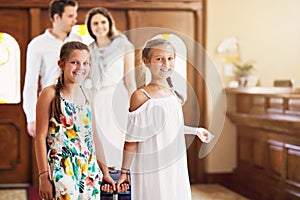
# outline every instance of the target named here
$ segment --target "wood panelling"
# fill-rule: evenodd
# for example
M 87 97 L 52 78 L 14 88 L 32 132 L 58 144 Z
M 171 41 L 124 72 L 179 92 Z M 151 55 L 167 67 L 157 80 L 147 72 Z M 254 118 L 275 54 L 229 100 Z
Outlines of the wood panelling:
M 30 16 L 30 21 L 31 19 L 30 23 L 31 27 L 30 25 L 31 34 L 30 37 L 33 38 L 42 33 L 40 33 L 41 27 L 40 28 L 41 22 L 40 23 L 41 18 L 41 10 L 37 8 L 33 8 L 29 10 Z
M 40 27 L 40 31 L 39 31 L 40 33 L 38 34 L 40 34 L 44 33 L 45 29 L 50 28 L 52 27 L 50 19 L 49 14 L 48 8 L 45 8 L 41 9 L 40 7 L 41 12 L 40 17 L 39 19 L 36 19 L 35 24 L 38 22 L 41 24 L 37 25 Z
M 189 95 L 196 94 L 196 100 L 191 98 L 184 106 L 184 111 L 185 119 L 188 125 L 200 126 L 204 126 L 206 118 L 205 113 L 205 89 L 203 80 L 201 75 L 204 71 L 204 61 L 197 49 L 192 46 L 191 41 L 197 42 L 200 45 L 204 46 L 205 36 L 205 14 L 204 1 L 200 0 L 189 0 L 185 1 L 175 0 L 154 1 L 126 0 L 122 1 L 110 0 L 78 0 L 79 5 L 78 16 L 78 24 L 84 24 L 87 12 L 92 8 L 100 6 L 108 8 L 114 17 L 117 28 L 121 31 L 126 31 L 138 28 L 153 26 L 160 28 L 168 29 L 181 37 L 188 47 L 188 55 L 189 57 L 187 77 L 193 91 L 189 91 Z M 8 1 L 4 0 L 0 0 L 0 31 L 10 34 L 16 39 L 20 46 L 21 52 L 21 92 L 23 88 L 26 66 L 26 52 L 27 46 L 31 39 L 44 32 L 46 28 L 50 28 L 51 24 L 48 11 L 49 1 L 39 0 L 12 0 Z M 11 137 L 15 136 L 18 129 L 18 140 L 9 140 L 5 146 L 13 146 L 17 144 L 21 153 L 18 158 L 20 162 L 16 161 L 15 147 L 10 160 L 6 160 L 0 161 L 0 166 L 11 166 L 7 163 L 12 163 L 19 172 L 11 170 L 0 171 L 0 183 L 22 183 L 37 184 L 36 166 L 34 157 L 32 139 L 27 135 L 25 116 L 22 109 L 22 103 L 15 105 L 0 105 L 0 122 L 4 122 L 8 124 L 14 124 L 16 130 L 9 126 L 6 131 L 2 133 L 1 137 L 8 135 Z M 194 141 L 188 151 L 189 161 L 190 175 L 192 182 L 204 182 L 205 178 L 204 173 L 204 162 L 198 158 L 198 152 L 201 146 L 200 141 Z M 144 42 L 160 32 L 154 31 L 142 36 L 134 39 L 140 38 L 140 41 L 135 40 L 134 43 L 139 45 L 135 47 L 141 47 Z M 195 107 L 199 107 L 201 119 L 192 115 L 188 110 L 194 110 Z M 19 171 L 21 167 L 22 172 Z
M 0 122 L 1 132 L 0 136 L 1 142 L 0 177 L 0 184 L 15 183 L 31 183 L 31 141 L 26 131 L 26 125 L 21 103 L 17 104 L 4 104 L 0 105 Z M 25 70 L 25 63 L 26 47 L 29 40 L 30 25 L 29 20 L 30 15 L 26 9 L 9 8 L 9 9 L 0 8 L 0 32 L 7 33 L 14 37 L 19 45 L 20 49 L 21 79 L 20 85 L 23 90 L 23 85 Z
M 153 1 L 149 0 L 143 1 L 127 0 L 100 0 L 96 1 L 92 0 L 76 0 L 79 4 L 79 8 L 91 8 L 100 6 L 105 7 L 111 9 L 152 9 L 157 10 L 161 9 L 170 10 L 191 10 L 189 11 L 202 10 L 203 6 L 202 0 L 192 1 L 182 1 L 177 0 L 173 1 L 166 0 L 160 1 Z M 48 8 L 50 1 L 38 0 L 22 0 L 24 1 L 14 0 L 7 1 L 5 0 L 0 0 L 0 7 L 7 8 Z
M 28 183 L 31 181 L 30 150 L 29 144 L 31 142 L 23 136 L 27 136 L 23 133 L 22 133 L 20 128 L 22 124 L 14 123 L 12 119 L 7 120 L 0 120 L 0 139 L 2 144 L 0 154 L 1 159 L 0 166 L 0 174 L 1 178 L 0 180 L 0 184 L 21 183 Z
M 246 137 L 241 136 L 238 140 L 238 149 L 239 149 L 238 153 L 239 157 L 239 161 L 249 163 L 247 164 L 252 164 L 253 154 L 253 139 L 250 137 L 244 136 Z
M 20 131 L 16 125 L 12 123 L 6 123 L 2 122 L 1 124 L 0 122 L 0 140 L 3 145 L 1 145 L 0 153 L 1 161 L 0 166 L 0 170 L 14 170 L 19 162 L 21 157 L 20 152 L 21 152 L 20 147 Z
M 286 145 L 287 151 L 287 176 L 286 178 L 289 182 L 290 183 L 299 187 L 300 187 L 300 175 L 299 171 L 300 167 L 300 147 L 298 146 L 290 145 Z
M 254 140 L 254 142 L 253 163 L 255 167 L 262 168 L 262 169 L 265 168 L 265 155 L 264 157 L 265 153 L 265 142 L 262 140 Z
M 274 141 L 268 141 L 268 152 L 267 157 L 269 162 L 268 163 L 268 168 L 270 173 L 275 176 L 281 177 L 284 175 L 283 172 L 284 167 L 283 156 L 284 152 L 283 151 L 283 143 Z
M 234 185 L 240 192 L 254 199 L 299 199 L 300 195 L 300 136 L 299 132 L 300 128 L 300 112 L 295 109 L 290 113 L 290 102 L 293 102 L 293 108 L 299 105 L 296 100 L 300 98 L 300 93 L 298 89 L 284 88 L 239 88 L 237 89 L 227 89 L 227 94 L 236 98 L 233 106 L 237 108 L 227 113 L 228 116 L 237 127 L 238 137 L 238 165 L 233 175 Z
M 194 12 L 186 11 L 180 11 L 180 15 L 178 15 L 178 11 L 148 10 L 144 10 L 142 11 L 130 11 L 130 28 L 153 27 L 158 27 L 175 30 L 187 35 L 192 38 L 194 38 L 194 32 L 195 26 L 194 28 L 195 19 L 193 13 Z
M 167 2 L 169 0 L 150 0 L 153 2 L 165 2 L 163 1 Z M 185 2 L 199 2 L 199 0 L 185 0 Z M 143 2 L 147 2 L 147 0 L 136 0 L 134 1 Z M 182 2 L 182 0 L 171 0 L 174 2 Z M 130 0 L 133 1 L 135 0 Z

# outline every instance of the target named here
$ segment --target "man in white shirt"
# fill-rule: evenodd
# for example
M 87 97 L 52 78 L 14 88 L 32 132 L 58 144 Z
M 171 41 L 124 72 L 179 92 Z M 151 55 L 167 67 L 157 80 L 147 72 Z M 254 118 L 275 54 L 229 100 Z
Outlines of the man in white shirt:
M 52 28 L 47 30 L 42 34 L 36 37 L 28 44 L 26 62 L 26 71 L 23 95 L 23 107 L 27 120 L 27 129 L 30 136 L 35 137 L 36 133 L 35 129 L 36 113 L 36 105 L 39 89 L 39 79 L 41 88 L 40 89 L 56 83 L 56 80 L 59 74 L 59 69 L 57 62 L 59 59 L 60 47 L 66 42 L 76 40 L 81 41 L 81 37 L 71 32 L 72 28 L 77 22 L 77 15 L 78 3 L 73 0 L 52 0 L 49 9 L 50 18 L 52 22 Z

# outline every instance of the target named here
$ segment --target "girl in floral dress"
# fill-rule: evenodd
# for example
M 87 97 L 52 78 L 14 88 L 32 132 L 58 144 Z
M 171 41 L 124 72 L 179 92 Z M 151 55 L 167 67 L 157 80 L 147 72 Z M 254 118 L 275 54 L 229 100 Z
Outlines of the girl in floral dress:
M 47 87 L 42 91 L 37 103 L 36 140 L 35 139 L 36 156 L 39 174 L 39 192 L 41 198 L 47 200 L 54 199 L 59 200 L 64 199 L 79 200 L 100 200 L 100 187 L 102 180 L 114 185 L 114 181 L 110 177 L 106 164 L 100 140 L 97 140 L 97 144 L 94 144 L 94 137 L 98 136 L 94 132 L 92 112 L 89 102 L 81 84 L 88 74 L 90 69 L 90 55 L 88 46 L 80 42 L 68 42 L 62 46 L 58 63 L 61 69 L 61 73 L 56 85 Z M 107 185 L 101 189 L 112 192 L 113 188 Z M 48 154 L 48 163 L 46 158 L 47 152 L 45 142 L 46 138 L 49 149 Z

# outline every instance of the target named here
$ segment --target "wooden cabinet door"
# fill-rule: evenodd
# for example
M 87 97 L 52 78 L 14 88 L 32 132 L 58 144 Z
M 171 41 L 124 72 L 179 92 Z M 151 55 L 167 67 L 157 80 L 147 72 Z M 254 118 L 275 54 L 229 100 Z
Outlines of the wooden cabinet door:
M 27 184 L 31 183 L 31 166 L 32 152 L 31 139 L 27 133 L 25 116 L 22 107 L 22 102 L 15 104 L 0 104 L 0 138 L 1 142 L 0 147 L 0 185 L 7 184 Z M 0 32 L 9 34 L 11 36 L 16 40 L 20 48 L 20 74 L 20 93 L 22 93 L 25 70 L 25 64 L 26 48 L 29 37 L 29 25 L 28 12 L 24 9 L 0 9 Z M 10 87 L 8 84 L 6 87 Z

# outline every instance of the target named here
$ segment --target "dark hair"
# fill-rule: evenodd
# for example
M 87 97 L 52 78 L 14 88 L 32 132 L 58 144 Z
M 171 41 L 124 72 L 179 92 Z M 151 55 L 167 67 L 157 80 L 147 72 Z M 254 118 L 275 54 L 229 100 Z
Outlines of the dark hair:
M 49 7 L 49 11 L 50 19 L 52 20 L 54 19 L 54 15 L 57 14 L 58 14 L 61 18 L 64 11 L 66 6 L 78 7 L 78 3 L 76 1 L 72 0 L 52 0 L 50 3 Z
M 96 37 L 93 33 L 91 29 L 91 20 L 94 15 L 99 14 L 100 14 L 107 18 L 107 19 L 109 23 L 109 28 L 108 37 L 111 39 L 115 36 L 119 34 L 118 30 L 116 29 L 114 20 L 112 16 L 109 11 L 105 8 L 101 7 L 96 7 L 98 8 L 94 8 L 89 11 L 86 17 L 86 25 L 89 33 L 92 38 L 96 41 Z
M 57 83 L 55 86 L 55 97 L 52 102 L 51 104 L 50 111 L 51 115 L 49 116 L 52 117 L 53 116 L 56 120 L 57 122 L 61 122 L 60 119 L 62 115 L 61 104 L 60 92 L 61 90 L 64 86 L 64 73 L 62 69 L 59 77 L 58 78 Z M 64 44 L 61 48 L 60 54 L 60 58 L 59 58 L 63 63 L 63 65 L 67 62 L 71 54 L 74 50 L 85 50 L 88 52 L 90 52 L 88 46 L 85 44 L 81 42 L 75 41 L 71 41 L 73 42 L 68 42 Z

